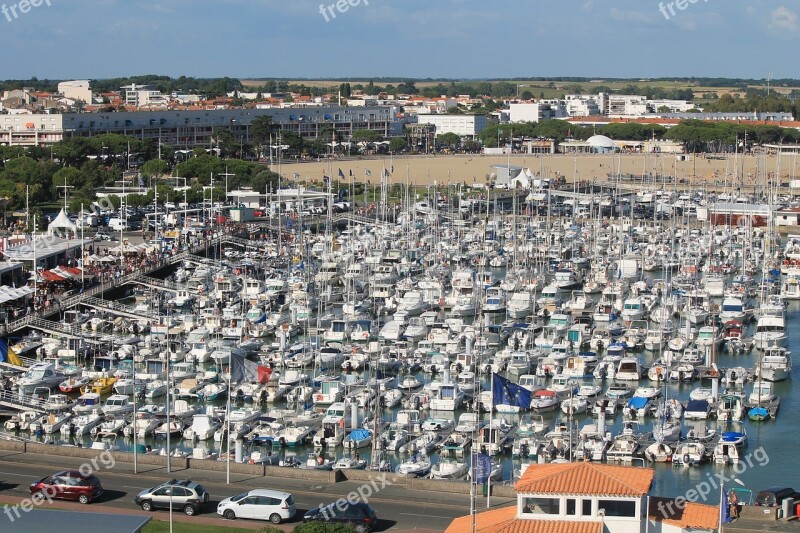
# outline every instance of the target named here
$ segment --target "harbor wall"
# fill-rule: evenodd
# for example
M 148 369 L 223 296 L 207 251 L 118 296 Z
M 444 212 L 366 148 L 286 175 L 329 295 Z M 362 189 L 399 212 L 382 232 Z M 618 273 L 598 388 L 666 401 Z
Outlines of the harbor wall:
M 413 490 L 460 494 L 470 494 L 470 484 L 456 481 L 427 479 L 391 473 L 362 470 L 325 471 L 231 462 L 230 469 L 232 473 L 260 477 L 292 479 L 300 479 L 323 484 L 333 484 L 346 481 L 357 482 L 364 482 L 388 480 L 393 485 L 401 485 Z M 0 451 L 35 454 L 60 457 L 90 460 L 97 458 L 99 454 L 106 453 L 102 450 L 18 441 L 4 440 L 0 439 Z M 186 457 L 171 457 L 170 462 L 172 470 L 196 469 L 201 471 L 218 472 L 227 472 L 228 464 L 224 461 L 197 459 Z M 136 458 L 138 464 L 151 466 L 166 467 L 167 456 L 138 454 Z M 494 485 L 490 488 L 493 496 L 515 498 L 516 494 L 512 486 Z M 117 462 L 133 464 L 134 454 L 130 452 L 112 451 L 111 455 Z

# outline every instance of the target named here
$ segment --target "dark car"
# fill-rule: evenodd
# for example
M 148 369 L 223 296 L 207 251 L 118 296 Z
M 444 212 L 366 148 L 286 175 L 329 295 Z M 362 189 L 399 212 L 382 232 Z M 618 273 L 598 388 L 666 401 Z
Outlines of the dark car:
M 76 470 L 65 470 L 43 478 L 31 484 L 29 488 L 31 495 L 36 498 L 61 499 L 77 501 L 82 504 L 88 504 L 100 497 L 104 492 L 100 481 L 94 474 L 84 475 Z
M 190 480 L 177 480 L 173 479 L 155 487 L 141 491 L 135 498 L 135 503 L 145 511 L 151 511 L 159 508 L 164 509 L 171 508 L 181 510 L 188 516 L 192 516 L 202 509 L 209 502 L 209 495 L 202 485 Z
M 800 500 L 800 493 L 795 492 L 793 488 L 778 486 L 774 486 L 761 491 L 757 494 L 754 505 L 770 507 L 780 506 L 784 499 L 792 498 L 796 500 Z
M 378 519 L 374 510 L 367 503 L 351 503 L 341 500 L 337 508 L 337 501 L 321 508 L 312 509 L 305 514 L 303 518 L 304 522 L 321 521 L 326 521 L 332 523 L 350 524 L 355 529 L 357 533 L 368 533 L 377 525 Z

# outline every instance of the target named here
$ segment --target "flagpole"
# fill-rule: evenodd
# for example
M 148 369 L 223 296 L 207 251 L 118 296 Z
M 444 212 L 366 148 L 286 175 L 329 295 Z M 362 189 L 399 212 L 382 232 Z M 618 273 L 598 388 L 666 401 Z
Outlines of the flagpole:
M 226 484 L 230 484 L 230 470 L 231 448 L 230 421 L 231 393 L 232 373 L 229 365 L 227 398 L 226 407 L 226 422 L 227 428 L 226 432 L 227 446 L 226 475 Z M 232 359 L 230 362 L 232 366 Z
M 491 379 L 492 401 L 491 400 L 490 409 L 489 434 L 490 441 L 487 450 L 491 458 L 491 447 L 494 436 L 492 424 L 493 422 L 493 410 L 496 400 L 494 396 L 494 384 L 495 374 L 492 370 Z M 491 477 L 491 460 L 489 466 L 489 471 L 487 474 L 486 484 L 487 488 L 487 509 L 490 508 Z

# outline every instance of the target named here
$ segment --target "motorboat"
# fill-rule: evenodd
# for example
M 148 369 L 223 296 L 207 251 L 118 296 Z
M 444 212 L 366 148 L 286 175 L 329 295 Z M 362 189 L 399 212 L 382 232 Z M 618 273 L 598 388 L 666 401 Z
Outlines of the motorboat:
M 706 461 L 706 445 L 700 442 L 685 442 L 678 445 L 673 456 L 673 465 L 686 467 L 697 466 Z
M 783 347 L 773 346 L 769 346 L 764 349 L 760 362 L 756 370 L 757 377 L 766 381 L 773 382 L 783 381 L 789 377 L 792 367 L 791 353 Z
M 17 380 L 16 384 L 21 395 L 30 395 L 36 388 L 43 387 L 50 389 L 56 388 L 67 379 L 66 375 L 52 363 L 35 363 L 27 369 L 27 371 Z

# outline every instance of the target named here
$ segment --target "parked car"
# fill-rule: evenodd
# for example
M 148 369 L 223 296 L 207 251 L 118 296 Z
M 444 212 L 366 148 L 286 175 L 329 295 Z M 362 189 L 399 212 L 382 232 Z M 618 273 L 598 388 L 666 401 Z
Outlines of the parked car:
M 182 510 L 186 515 L 191 516 L 201 510 L 209 502 L 209 495 L 202 485 L 190 480 L 178 480 L 174 479 L 155 487 L 141 491 L 135 498 L 135 503 L 145 511 L 151 511 L 157 509 L 169 509 L 171 504 L 173 509 Z
M 227 519 L 232 520 L 238 518 L 242 518 L 258 520 L 268 520 L 274 524 L 278 524 L 295 516 L 296 512 L 295 502 L 291 494 L 279 491 L 263 489 L 255 489 L 223 500 L 218 504 L 217 513 Z
M 800 494 L 788 487 L 774 486 L 761 491 L 757 494 L 754 505 L 770 507 L 780 506 L 784 499 L 792 498 L 796 501 L 800 500 Z
M 77 501 L 82 504 L 88 504 L 100 497 L 104 492 L 100 481 L 94 474 L 84 475 L 76 470 L 65 470 L 43 478 L 31 484 L 29 488 L 32 497 L 72 500 Z
M 367 503 L 346 503 L 337 507 L 336 502 L 323 507 L 310 510 L 304 516 L 304 522 L 321 521 L 346 524 L 353 526 L 357 533 L 368 533 L 377 525 L 378 519 L 374 510 Z

